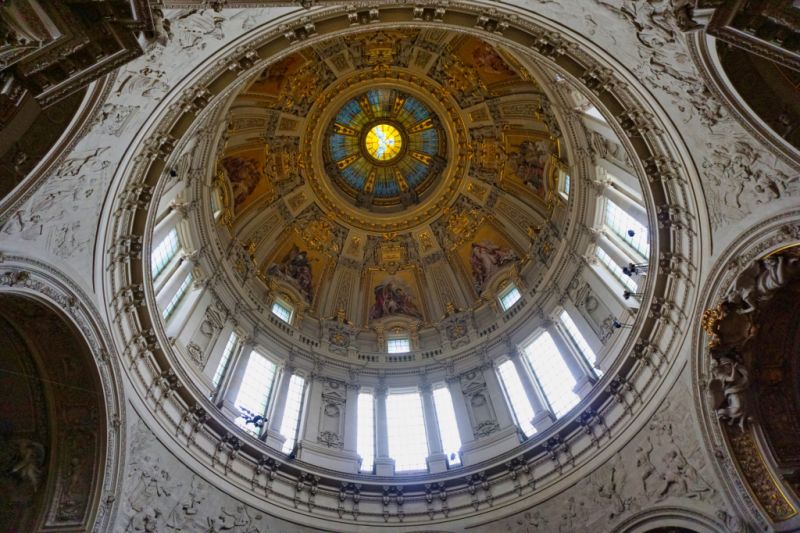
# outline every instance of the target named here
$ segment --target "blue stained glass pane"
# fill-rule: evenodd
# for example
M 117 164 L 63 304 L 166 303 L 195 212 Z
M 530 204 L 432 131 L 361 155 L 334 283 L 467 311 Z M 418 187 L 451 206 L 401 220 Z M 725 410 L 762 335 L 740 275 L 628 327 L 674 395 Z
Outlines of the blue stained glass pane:
M 403 108 L 410 112 L 417 122 L 424 120 L 430 117 L 429 112 L 423 104 L 413 97 L 409 97 L 406 101 Z

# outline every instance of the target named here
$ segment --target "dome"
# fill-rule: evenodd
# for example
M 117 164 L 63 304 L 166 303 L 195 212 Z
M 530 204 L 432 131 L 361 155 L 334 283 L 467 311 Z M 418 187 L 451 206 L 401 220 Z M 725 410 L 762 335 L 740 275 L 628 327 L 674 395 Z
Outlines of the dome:
M 446 162 L 446 139 L 443 131 L 437 125 L 439 120 L 428 107 L 418 99 L 406 93 L 387 88 L 382 90 L 372 89 L 349 100 L 341 107 L 329 123 L 323 146 L 323 158 L 325 171 L 338 189 L 357 205 L 376 210 L 415 204 L 432 187 L 436 185 Z
M 605 129 L 606 120 L 581 91 L 552 72 L 477 36 L 409 29 L 354 32 L 338 39 L 306 45 L 251 75 L 217 112 L 228 124 L 206 165 L 217 167 L 210 217 L 183 223 L 193 247 L 226 251 L 210 257 L 215 275 L 203 283 L 221 299 L 228 293 L 238 302 L 232 312 L 238 325 L 221 355 L 240 351 L 246 329 L 256 331 L 251 354 L 234 364 L 240 373 L 217 363 L 218 380 L 236 379 L 211 394 L 219 407 L 241 429 L 306 462 L 363 476 L 414 475 L 459 469 L 536 437 L 601 389 L 594 387 L 617 362 L 614 349 L 630 333 L 620 325 L 632 318 L 649 284 L 645 269 L 655 237 L 648 228 L 647 204 L 622 140 L 605 131 L 606 148 L 614 150 L 621 170 L 603 174 L 607 189 L 591 204 L 576 200 L 586 193 L 582 176 L 599 172 L 578 164 L 578 155 L 595 149 L 581 122 L 592 119 Z M 322 379 L 320 403 L 279 415 L 269 431 L 269 408 L 315 394 L 315 379 Z M 387 435 L 379 434 L 381 415 L 365 425 L 355 402 L 377 402 L 370 409 L 387 416 Z M 318 410 L 321 429 L 314 439 L 297 437 L 298 425 Z M 573 287 L 575 275 L 585 280 L 573 305 L 562 303 L 552 287 Z M 440 426 L 402 428 L 405 423 L 422 424 L 424 409 L 439 411 Z M 493 443 L 464 452 L 461 442 L 492 435 Z M 584 228 L 603 228 L 603 245 L 592 245 Z M 575 258 L 589 256 L 595 265 L 586 274 L 576 269 Z M 447 383 L 457 365 L 467 370 L 457 389 Z M 498 375 L 467 369 L 490 361 Z M 307 367 L 297 343 L 310 348 L 314 363 Z M 521 429 L 497 422 L 504 411 Z M 393 419 L 391 413 L 412 405 L 407 417 Z M 459 408 L 451 398 L 461 395 L 469 403 Z M 171 308 L 167 302 L 165 328 L 169 333 Z M 355 435 L 343 428 L 360 423 Z M 196 385 L 205 390 L 204 378 L 197 375 Z M 360 392 L 348 399 L 348 386 Z M 168 231 L 160 222 L 156 234 Z
M 800 289 L 797 135 L 792 123 L 793 23 L 773 5 L 669 2 L 405 2 L 341 5 L 325 0 L 289 6 L 273 2 L 92 2 L 92 7 L 16 0 L 0 8 L 5 32 L 1 137 L 0 211 L 0 381 L 10 397 L 0 428 L 1 530 L 150 531 L 561 531 L 790 531 L 800 526 L 798 487 L 797 293 Z

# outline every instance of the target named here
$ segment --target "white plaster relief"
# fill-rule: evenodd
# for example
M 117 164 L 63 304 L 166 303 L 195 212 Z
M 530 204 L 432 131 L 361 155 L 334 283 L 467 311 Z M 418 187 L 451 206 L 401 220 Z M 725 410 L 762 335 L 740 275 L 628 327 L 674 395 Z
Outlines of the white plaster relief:
M 240 533 L 287 533 L 301 531 L 319 531 L 311 528 L 303 528 L 270 516 L 239 501 L 213 487 L 179 461 L 164 447 L 141 419 L 133 415 L 129 425 L 131 438 L 128 449 L 129 460 L 121 493 L 122 497 L 116 523 L 113 527 L 114 533 L 155 532 L 170 532 L 175 531 L 219 533 L 225 531 Z
M 91 275 L 92 254 L 101 210 L 113 176 L 140 127 L 155 110 L 161 100 L 185 76 L 226 43 L 242 34 L 244 11 L 227 10 L 222 14 L 209 10 L 178 11 L 166 11 L 172 37 L 152 44 L 145 55 L 124 66 L 118 74 L 108 99 L 92 122 L 89 131 L 77 145 L 71 155 L 43 181 L 39 189 L 18 209 L 1 217 L 3 240 L 7 242 L 16 241 L 16 246 L 30 254 L 38 253 L 51 256 L 58 261 L 67 261 L 76 271 Z M 246 10 L 247 17 L 253 25 L 265 23 L 289 9 Z
M 691 396 L 685 385 L 678 384 L 648 425 L 608 461 L 579 484 L 551 499 L 505 520 L 502 529 L 519 533 L 590 531 L 616 531 L 615 525 L 636 513 L 657 506 L 681 507 L 703 511 L 710 516 L 725 507 L 721 496 L 715 488 L 713 473 L 700 447 L 690 406 Z M 730 521 L 742 522 L 732 511 L 723 511 Z M 487 526 L 477 531 L 497 530 L 496 526 Z

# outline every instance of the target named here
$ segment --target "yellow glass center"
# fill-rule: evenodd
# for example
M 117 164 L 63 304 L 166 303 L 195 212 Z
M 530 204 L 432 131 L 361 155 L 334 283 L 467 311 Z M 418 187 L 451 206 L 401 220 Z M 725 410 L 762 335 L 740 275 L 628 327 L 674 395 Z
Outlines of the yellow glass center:
M 383 123 L 376 125 L 369 130 L 365 139 L 365 147 L 370 156 L 379 161 L 388 161 L 397 156 L 401 149 L 402 145 L 402 137 L 398 129 L 390 124 Z

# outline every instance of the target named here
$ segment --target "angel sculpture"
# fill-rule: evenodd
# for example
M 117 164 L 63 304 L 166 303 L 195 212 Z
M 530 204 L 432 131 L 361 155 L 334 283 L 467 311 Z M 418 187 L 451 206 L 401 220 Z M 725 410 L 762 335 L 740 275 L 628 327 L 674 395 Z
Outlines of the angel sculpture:
M 711 369 L 713 378 L 710 384 L 711 390 L 715 397 L 715 405 L 722 406 L 716 409 L 717 418 L 728 420 L 730 425 L 737 423 L 743 431 L 746 419 L 745 400 L 744 395 L 749 385 L 749 373 L 743 365 L 728 357 L 721 357 Z

